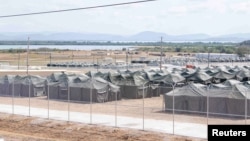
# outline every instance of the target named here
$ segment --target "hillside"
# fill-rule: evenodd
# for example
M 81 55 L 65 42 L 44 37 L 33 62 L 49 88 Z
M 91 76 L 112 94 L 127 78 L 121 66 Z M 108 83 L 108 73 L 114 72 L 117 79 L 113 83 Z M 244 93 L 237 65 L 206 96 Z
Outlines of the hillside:
M 250 33 L 241 33 L 225 35 L 216 36 L 212 36 L 205 34 L 200 33 L 196 34 L 170 35 L 166 33 L 158 32 L 146 31 L 145 31 L 132 35 L 118 35 L 102 33 L 85 33 L 67 32 L 55 33 L 51 32 L 47 33 L 48 32 L 30 33 L 0 33 L 0 40 L 4 41 L 5 40 L 17 41 L 27 40 L 27 37 L 30 37 L 31 40 L 44 41 L 119 41 L 126 42 L 130 41 L 139 42 L 151 41 L 155 42 L 159 42 L 161 37 L 163 37 L 163 40 L 167 42 L 167 41 L 172 42 L 187 42 L 187 41 L 191 42 L 195 41 L 200 42 L 202 41 L 207 42 L 241 42 L 245 40 L 248 40 L 250 36 Z

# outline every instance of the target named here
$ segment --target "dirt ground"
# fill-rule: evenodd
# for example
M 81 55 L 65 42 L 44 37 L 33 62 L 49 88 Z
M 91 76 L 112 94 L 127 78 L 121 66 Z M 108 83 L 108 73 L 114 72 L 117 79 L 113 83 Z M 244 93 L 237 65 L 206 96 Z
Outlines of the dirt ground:
M 192 138 L 160 133 L 150 131 L 143 131 L 131 129 L 126 129 L 110 127 L 103 126 L 78 123 L 62 121 L 50 120 L 38 118 L 22 116 L 18 115 L 12 115 L 0 113 L 0 137 L 4 138 L 4 141 L 64 141 L 124 141 L 183 141 L 205 141 L 205 139 Z
M 14 65 L 18 66 L 18 64 L 21 66 L 26 66 L 27 64 L 27 58 L 29 59 L 28 64 L 31 66 L 45 66 L 49 63 L 66 62 L 82 62 L 101 63 L 106 59 L 112 59 L 114 63 L 117 60 L 121 60 L 126 61 L 126 51 L 112 51 L 114 50 L 106 51 L 93 51 L 81 50 L 77 51 L 73 50 L 75 51 L 56 51 L 46 52 L 48 53 L 42 52 L 30 51 L 28 57 L 26 52 L 20 54 L 15 52 L 11 53 L 0 53 L 1 54 L 0 59 L 0 63 L 4 62 L 10 65 Z M 128 58 L 128 63 L 132 60 L 137 59 L 140 57 L 154 58 L 158 58 L 160 57 L 149 55 L 150 54 L 143 52 L 138 53 L 140 54 L 131 54 L 127 56 Z

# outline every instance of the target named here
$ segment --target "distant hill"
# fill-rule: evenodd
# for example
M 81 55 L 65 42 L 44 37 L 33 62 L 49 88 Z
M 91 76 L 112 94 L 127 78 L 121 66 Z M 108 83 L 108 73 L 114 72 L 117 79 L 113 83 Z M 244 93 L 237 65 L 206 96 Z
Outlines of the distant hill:
M 158 32 L 144 31 L 145 32 L 141 32 L 137 34 L 127 37 L 125 37 L 125 40 L 132 41 L 160 41 L 160 39 L 162 36 L 165 40 L 166 39 L 170 36 L 164 33 Z
M 124 37 L 117 35 L 106 34 L 88 33 L 82 33 L 64 32 L 62 33 L 20 33 L 12 34 L 14 33 L 1 34 L 0 32 L 0 40 L 27 40 L 27 37 L 30 37 L 31 40 L 43 40 L 41 41 L 50 40 L 71 41 L 82 40 L 86 40 L 103 41 L 107 41 L 111 39 L 118 40 L 122 39 Z
M 78 33 L 72 32 L 50 33 L 0 33 L 0 40 L 27 40 L 27 37 L 30 37 L 31 40 L 38 40 L 43 41 L 47 40 L 56 41 L 133 41 L 138 42 L 147 41 L 151 41 L 155 42 L 160 41 L 160 38 L 163 37 L 163 41 L 170 42 L 184 42 L 195 41 L 200 42 L 198 41 L 214 42 L 212 41 L 219 42 L 241 42 L 250 39 L 250 33 L 242 33 L 232 34 L 217 36 L 212 36 L 205 34 L 193 34 L 173 35 L 169 35 L 165 33 L 160 32 L 144 31 L 145 32 L 141 32 L 134 35 L 126 36 L 109 34 L 91 33 Z

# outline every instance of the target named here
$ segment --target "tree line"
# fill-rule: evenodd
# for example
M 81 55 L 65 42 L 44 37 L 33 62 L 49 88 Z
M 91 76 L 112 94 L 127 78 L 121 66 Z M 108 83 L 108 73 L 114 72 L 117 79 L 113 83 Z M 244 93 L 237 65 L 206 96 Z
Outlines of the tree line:
M 135 47 L 137 46 L 141 47 L 137 49 L 137 51 L 156 52 L 175 52 L 180 53 L 178 52 L 189 53 L 218 53 L 237 54 L 241 57 L 246 56 L 246 54 L 250 54 L 250 40 L 247 40 L 239 43 L 227 42 L 224 43 L 220 42 L 179 42 L 181 43 L 175 42 L 117 42 L 107 41 L 103 42 L 95 41 L 30 41 L 29 44 L 32 45 L 105 45 L 126 46 L 131 46 Z M 0 41 L 0 45 L 27 45 L 27 41 Z M 24 49 L 1 49 L 0 51 L 3 52 L 10 52 L 8 53 L 17 52 L 26 52 L 26 50 Z M 55 49 L 47 48 L 39 48 L 38 51 L 56 51 L 61 49 L 53 48 Z M 70 49 L 64 49 L 66 51 Z

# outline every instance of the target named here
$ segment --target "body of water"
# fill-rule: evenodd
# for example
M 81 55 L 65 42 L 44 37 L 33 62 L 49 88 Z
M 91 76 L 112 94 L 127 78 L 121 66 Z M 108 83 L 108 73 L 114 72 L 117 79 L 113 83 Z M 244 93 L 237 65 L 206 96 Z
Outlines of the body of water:
M 45 48 L 43 47 L 54 49 L 54 48 L 61 49 L 79 50 L 91 50 L 95 49 L 110 50 L 121 50 L 123 48 L 130 48 L 134 46 L 110 46 L 102 45 L 104 46 L 100 45 L 29 45 L 29 48 L 32 49 Z M 0 45 L 0 49 L 27 49 L 27 45 Z

